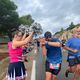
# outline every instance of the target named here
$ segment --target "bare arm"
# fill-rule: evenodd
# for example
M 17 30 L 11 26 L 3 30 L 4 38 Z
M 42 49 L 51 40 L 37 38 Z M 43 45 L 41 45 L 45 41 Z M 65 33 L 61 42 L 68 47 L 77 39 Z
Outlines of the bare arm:
M 25 32 L 22 38 L 23 41 L 26 37 L 26 34 Z
M 63 48 L 69 51 L 74 52 L 78 52 L 78 50 L 67 47 L 69 46 L 64 46 Z
M 47 50 L 45 46 L 45 38 L 41 38 L 37 41 L 39 41 L 41 46 L 42 52 L 43 55 L 46 56 Z
M 43 47 L 42 45 L 42 53 L 45 57 L 46 56 L 47 50 L 44 45 Z
M 48 42 L 47 41 L 48 45 L 57 47 L 61 47 L 61 43 L 59 42 Z
M 43 44 L 47 44 L 51 46 L 60 47 L 63 45 L 59 42 L 54 42 L 46 41 L 45 38 L 41 38 L 43 39 L 40 39 L 40 42 Z
M 13 44 L 12 44 L 15 48 L 18 47 L 22 46 L 26 44 L 31 41 L 33 35 L 33 31 L 28 37 L 21 41 L 13 41 Z

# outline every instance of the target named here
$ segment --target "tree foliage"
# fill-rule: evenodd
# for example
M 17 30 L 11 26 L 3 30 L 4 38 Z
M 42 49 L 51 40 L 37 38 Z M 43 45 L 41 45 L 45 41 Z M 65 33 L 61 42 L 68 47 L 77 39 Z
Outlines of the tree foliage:
M 32 18 L 32 16 L 30 14 L 25 16 L 20 17 L 20 23 L 25 25 L 29 25 L 30 26 L 34 21 Z
M 19 18 L 19 16 L 17 12 L 16 13 L 17 6 L 14 4 L 15 3 L 10 0 L 0 0 L 0 34 L 3 33 L 8 35 L 11 41 L 12 37 L 12 34 L 11 36 L 12 32 L 13 31 L 17 29 L 18 29 L 19 25 L 21 25 L 21 24 L 30 26 L 34 21 L 35 20 L 31 18 L 33 17 L 30 15 L 31 14 L 23 16 Z
M 19 24 L 20 24 L 19 21 L 19 17 L 17 12 L 16 11 L 17 7 L 12 1 L 8 0 L 0 0 L 0 32 L 8 33 L 10 35 L 13 29 L 17 29 Z
M 67 29 L 68 30 L 70 30 L 74 28 L 75 26 L 73 22 L 71 22 L 71 23 Z

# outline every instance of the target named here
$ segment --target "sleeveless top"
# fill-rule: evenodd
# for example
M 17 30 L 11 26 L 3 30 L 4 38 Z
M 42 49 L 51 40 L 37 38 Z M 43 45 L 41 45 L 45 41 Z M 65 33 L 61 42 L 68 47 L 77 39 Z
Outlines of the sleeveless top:
M 10 63 L 22 61 L 22 55 L 23 49 L 20 47 L 18 47 L 15 49 L 12 48 L 12 42 L 8 42 L 8 49 L 9 53 Z

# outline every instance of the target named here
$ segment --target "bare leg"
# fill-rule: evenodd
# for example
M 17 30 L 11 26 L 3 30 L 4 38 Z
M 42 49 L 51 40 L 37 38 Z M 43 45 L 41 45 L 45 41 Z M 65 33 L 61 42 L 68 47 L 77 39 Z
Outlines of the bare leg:
M 80 65 L 77 65 L 75 69 L 74 76 L 72 79 L 73 80 L 79 80 L 80 76 Z
M 51 80 L 51 73 L 50 72 L 46 72 L 46 80 Z
M 52 80 L 57 80 L 57 79 L 56 75 L 52 75 Z
M 26 78 L 25 76 L 23 80 L 26 80 Z
M 74 73 L 76 68 L 76 66 L 71 66 L 73 67 L 69 67 L 66 71 L 65 75 L 67 78 L 69 73 Z

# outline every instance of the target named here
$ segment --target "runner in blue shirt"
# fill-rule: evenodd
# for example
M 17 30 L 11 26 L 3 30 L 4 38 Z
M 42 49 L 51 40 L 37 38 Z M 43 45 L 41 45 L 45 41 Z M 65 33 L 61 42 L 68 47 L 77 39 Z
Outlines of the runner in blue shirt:
M 68 73 L 71 72 L 69 73 L 74 73 L 74 78 L 71 80 L 77 80 L 80 76 L 80 67 L 79 69 L 80 65 L 80 51 L 76 52 L 76 53 L 69 51 L 68 52 L 68 56 L 67 60 L 69 64 L 69 67 L 66 71 L 66 77 L 68 77 Z M 75 35 L 76 33 L 76 36 L 69 39 L 65 44 L 66 46 L 73 49 L 80 50 L 80 36 L 79 38 L 80 32 L 80 28 L 77 29 Z M 76 78 L 76 76 L 77 76 L 77 77 Z
M 60 46 L 61 48 L 61 44 L 58 38 L 52 38 L 52 34 L 50 32 L 46 32 L 44 35 L 44 36 L 46 40 L 47 41 L 43 40 L 41 44 L 42 44 L 42 53 L 45 54 L 46 54 L 46 80 L 51 80 L 52 77 L 52 80 L 56 80 L 56 76 L 57 76 L 61 69 L 62 55 L 62 54 Z M 44 41 L 45 41 L 45 42 L 44 43 Z

